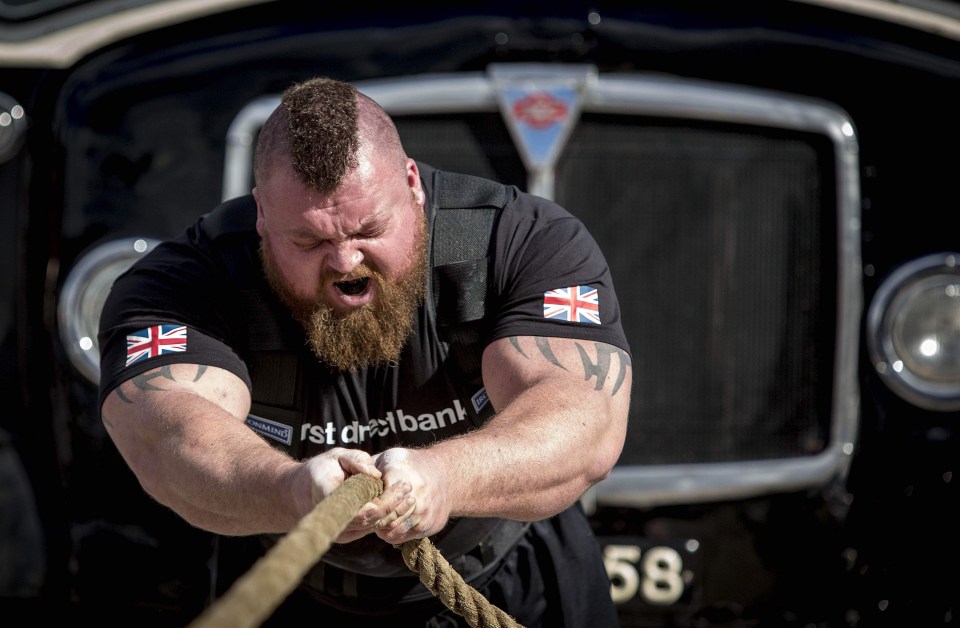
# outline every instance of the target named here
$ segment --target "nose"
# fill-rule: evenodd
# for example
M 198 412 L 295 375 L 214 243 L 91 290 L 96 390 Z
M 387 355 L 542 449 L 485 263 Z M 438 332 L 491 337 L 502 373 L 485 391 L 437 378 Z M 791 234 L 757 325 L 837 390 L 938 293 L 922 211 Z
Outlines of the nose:
M 349 241 L 337 243 L 332 245 L 332 249 L 327 256 L 327 265 L 333 272 L 343 274 L 350 274 L 356 267 L 362 263 L 364 258 L 362 252 L 356 248 L 355 244 Z

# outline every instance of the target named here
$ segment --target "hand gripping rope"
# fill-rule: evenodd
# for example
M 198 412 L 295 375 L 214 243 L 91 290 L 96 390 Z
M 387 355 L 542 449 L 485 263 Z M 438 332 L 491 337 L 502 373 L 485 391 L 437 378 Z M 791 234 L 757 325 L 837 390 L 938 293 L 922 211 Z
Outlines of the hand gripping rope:
M 383 489 L 382 480 L 360 474 L 347 478 L 344 483 L 322 501 L 243 575 L 233 585 L 227 592 L 190 624 L 189 628 L 236 628 L 260 626 L 293 590 L 311 567 L 316 563 L 363 505 L 380 494 Z M 398 546 L 409 569 L 418 574 L 421 582 L 450 609 L 464 617 L 473 628 L 522 628 L 514 619 L 492 604 L 462 579 L 427 538 L 407 541 Z

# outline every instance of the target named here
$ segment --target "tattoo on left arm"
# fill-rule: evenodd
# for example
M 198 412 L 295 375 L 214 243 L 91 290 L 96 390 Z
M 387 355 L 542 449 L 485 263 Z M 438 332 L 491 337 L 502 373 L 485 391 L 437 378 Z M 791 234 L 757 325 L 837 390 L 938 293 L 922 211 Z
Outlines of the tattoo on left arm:
M 597 361 L 593 363 L 584 347 L 577 342 L 578 348 L 585 371 L 585 381 L 594 376 L 598 377 L 595 390 L 602 390 L 610 369 L 611 354 L 615 353 L 619 354 L 620 370 L 612 391 L 611 396 L 615 395 L 623 383 L 626 373 L 626 369 L 630 361 L 628 355 L 622 349 L 599 343 L 594 343 L 597 351 Z
M 567 370 L 558 360 L 552 350 L 549 343 L 549 339 L 544 337 L 536 337 L 535 341 L 536 345 L 540 352 L 548 361 L 562 369 Z
M 621 349 L 607 344 L 597 342 L 593 343 L 596 350 L 596 360 L 593 360 L 588 352 L 580 342 L 576 343 L 584 370 L 584 381 L 588 380 L 594 377 L 598 378 L 594 389 L 599 391 L 603 388 L 610 373 L 611 363 L 611 355 L 616 354 L 619 358 L 620 368 L 610 396 L 616 395 L 621 387 L 626 376 L 627 367 L 632 365 L 629 354 Z M 549 338 L 545 337 L 535 337 L 535 343 L 540 355 L 552 364 L 564 370 L 569 370 L 560 361 L 551 348 Z M 516 337 L 510 337 L 510 341 L 515 350 L 527 359 L 532 359 L 529 355 L 523 351 Z

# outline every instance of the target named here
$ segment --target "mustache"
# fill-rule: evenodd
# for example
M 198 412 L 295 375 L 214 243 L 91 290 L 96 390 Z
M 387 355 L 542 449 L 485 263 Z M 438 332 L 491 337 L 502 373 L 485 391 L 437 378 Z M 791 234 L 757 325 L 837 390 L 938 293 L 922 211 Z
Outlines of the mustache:
M 363 279 L 376 278 L 381 274 L 364 264 L 360 264 L 349 273 L 341 273 L 327 270 L 323 271 L 320 277 L 320 282 L 323 286 L 328 283 L 347 282 Z

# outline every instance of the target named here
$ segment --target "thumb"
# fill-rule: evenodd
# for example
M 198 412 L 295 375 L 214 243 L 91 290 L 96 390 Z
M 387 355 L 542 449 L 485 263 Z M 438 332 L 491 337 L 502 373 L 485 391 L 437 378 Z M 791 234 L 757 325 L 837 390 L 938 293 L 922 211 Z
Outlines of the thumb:
M 347 450 L 338 456 L 338 462 L 343 470 L 349 475 L 361 473 L 366 474 L 379 479 L 382 475 L 380 470 L 376 466 L 372 458 L 368 453 L 358 450 Z

